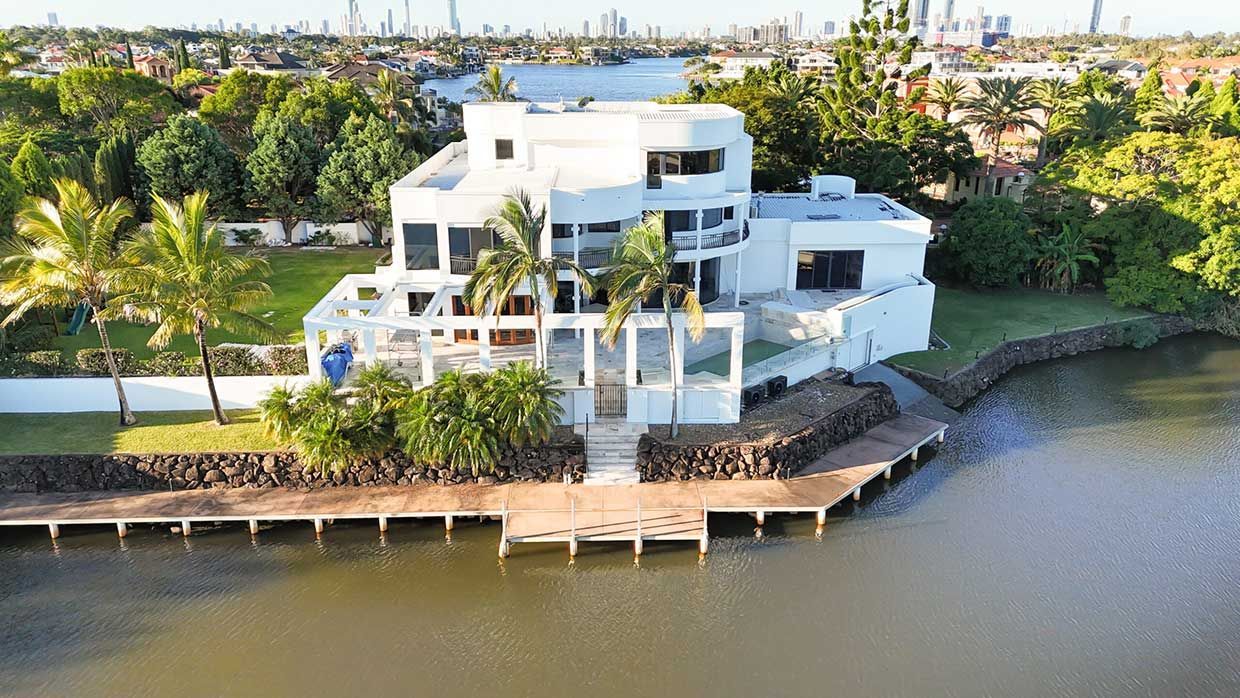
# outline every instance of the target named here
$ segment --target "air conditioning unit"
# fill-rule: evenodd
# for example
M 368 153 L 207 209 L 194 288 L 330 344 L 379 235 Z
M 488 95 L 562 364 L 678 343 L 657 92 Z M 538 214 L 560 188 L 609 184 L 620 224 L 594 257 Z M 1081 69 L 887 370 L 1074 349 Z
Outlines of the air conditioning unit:
M 786 375 L 780 375 L 768 379 L 766 383 L 766 390 L 767 396 L 773 399 L 781 396 L 786 392 L 788 381 Z
M 742 389 L 742 405 L 747 408 L 753 407 L 760 403 L 765 399 L 766 393 L 766 385 L 756 385 Z

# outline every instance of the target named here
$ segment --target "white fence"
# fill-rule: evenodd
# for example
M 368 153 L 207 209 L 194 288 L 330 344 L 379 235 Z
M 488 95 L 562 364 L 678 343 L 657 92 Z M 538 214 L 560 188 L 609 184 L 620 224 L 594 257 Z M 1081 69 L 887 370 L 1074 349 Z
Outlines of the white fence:
M 119 406 L 111 377 L 66 377 L 62 378 L 22 378 L 0 379 L 0 413 L 97 412 L 116 411 Z M 127 377 L 122 380 L 132 411 L 174 411 L 211 409 L 205 378 L 200 377 Z M 215 381 L 218 394 L 223 408 L 253 408 L 272 387 L 286 383 L 291 387 L 300 387 L 311 380 L 306 376 L 241 376 L 237 377 L 216 377 Z
M 326 232 L 331 234 L 332 241 L 325 244 L 347 245 L 370 244 L 372 237 L 363 224 L 354 222 L 317 224 L 309 221 L 301 221 L 294 226 L 292 243 L 305 243 L 317 233 Z M 226 243 L 230 245 L 239 244 L 234 235 L 234 231 L 253 230 L 259 231 L 259 245 L 278 246 L 284 244 L 285 239 L 283 226 L 278 220 L 253 222 L 221 222 L 217 224 L 219 229 L 226 234 Z M 385 237 L 391 232 L 385 228 Z

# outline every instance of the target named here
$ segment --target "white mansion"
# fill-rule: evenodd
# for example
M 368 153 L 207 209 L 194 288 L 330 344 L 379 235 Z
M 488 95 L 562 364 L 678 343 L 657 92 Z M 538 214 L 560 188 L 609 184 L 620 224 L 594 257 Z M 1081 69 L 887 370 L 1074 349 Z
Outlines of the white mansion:
M 663 313 L 635 314 L 615 348 L 597 342 L 607 300 L 604 292 L 587 297 L 566 271 L 544 321 L 549 349 L 548 367 L 565 389 L 566 424 L 614 415 L 641 424 L 669 421 L 671 370 L 679 377 L 682 422 L 734 422 L 739 419 L 743 389 L 785 379 L 790 384 L 830 369 L 856 370 L 889 355 L 926 348 L 935 287 L 921 275 L 931 221 L 882 195 L 856 193 L 852 178 L 819 175 L 805 194 L 751 194 L 752 141 L 740 112 L 724 105 L 666 105 L 644 102 L 574 104 L 510 102 L 464 104 L 465 141 L 448 145 L 391 187 L 393 234 L 391 265 L 344 277 L 304 318 L 311 375 L 321 375 L 319 356 L 327 344 L 350 341 L 357 362 L 383 361 L 426 384 L 447 369 L 480 370 L 533 355 L 534 324 L 528 295 L 516 295 L 499 315 L 476 316 L 460 297 L 481 250 L 495 243 L 483 224 L 505 195 L 520 187 L 549 212 L 542 254 L 571 258 L 595 273 L 607 269 L 614 240 L 648 211 L 662 211 L 681 280 L 694 286 L 707 311 L 707 333 L 700 343 L 686 342 L 683 324 L 676 320 L 677 350 L 669 362 Z

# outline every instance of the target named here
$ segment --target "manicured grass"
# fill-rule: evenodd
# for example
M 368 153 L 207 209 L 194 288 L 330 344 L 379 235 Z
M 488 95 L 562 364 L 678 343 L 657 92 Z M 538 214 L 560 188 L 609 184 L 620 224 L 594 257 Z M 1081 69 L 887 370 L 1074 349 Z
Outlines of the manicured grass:
M 0 454 L 125 453 L 180 453 L 257 450 L 272 450 L 277 446 L 262 433 L 256 410 L 231 410 L 226 412 L 232 423 L 217 427 L 209 411 L 137 412 L 138 425 L 120 428 L 116 412 L 16 414 L 0 414 Z
M 746 367 L 787 351 L 792 347 L 760 339 L 744 343 L 743 348 L 742 364 Z M 730 351 L 719 353 L 686 366 L 685 373 L 689 375 L 704 371 L 726 377 L 730 370 Z
M 344 274 L 373 272 L 375 263 L 385 251 L 380 249 L 350 247 L 331 250 L 307 250 L 298 248 L 264 249 L 257 252 L 269 260 L 273 273 L 266 279 L 274 294 L 265 304 L 251 311 L 273 325 L 286 342 L 295 343 L 303 340 L 302 317 Z M 130 349 L 138 358 L 147 358 L 155 352 L 146 346 L 155 328 L 123 322 L 108 322 L 107 327 L 113 346 Z M 58 336 L 55 344 L 71 360 L 78 349 L 101 346 L 98 333 L 93 324 L 87 324 L 77 336 Z M 215 330 L 208 335 L 211 344 L 234 342 L 261 343 L 257 338 Z M 198 353 L 191 336 L 175 337 L 166 349 L 182 352 L 191 357 Z
M 1104 322 L 1148 316 L 1144 310 L 1116 307 L 1101 293 L 1080 292 L 1070 295 L 1030 289 L 1019 289 L 984 291 L 951 289 L 939 287 L 936 291 L 932 328 L 950 345 L 949 349 L 906 353 L 889 358 L 890 362 L 936 375 L 957 370 L 973 361 L 978 353 L 985 353 L 1003 341 L 1004 336 L 1010 340 L 1100 324 Z

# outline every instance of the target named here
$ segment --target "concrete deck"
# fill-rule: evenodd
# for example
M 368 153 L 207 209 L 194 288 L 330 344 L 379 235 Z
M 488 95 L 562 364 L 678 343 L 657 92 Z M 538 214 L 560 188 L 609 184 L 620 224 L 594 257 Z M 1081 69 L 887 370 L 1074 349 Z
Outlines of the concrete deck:
M 309 491 L 274 489 L 232 489 L 161 492 L 142 491 L 0 495 L 0 526 L 48 526 L 54 537 L 63 524 L 116 524 L 122 535 L 128 523 L 180 523 L 187 535 L 194 522 L 249 521 L 254 532 L 258 521 L 313 521 L 317 531 L 327 519 L 378 519 L 381 530 L 389 519 L 443 517 L 449 530 L 454 516 L 494 516 L 502 520 L 500 554 L 506 555 L 512 542 L 567 542 L 574 553 L 578 541 L 632 541 L 639 552 L 643 540 L 698 540 L 704 553 L 707 546 L 709 512 L 744 512 L 756 514 L 760 523 L 767 512 L 817 512 L 821 524 L 828 509 L 850 496 L 860 500 L 861 487 L 881 474 L 890 477 L 893 465 L 906 457 L 917 458 L 920 447 L 943 438 L 946 424 L 906 413 L 873 428 L 859 438 L 831 451 L 790 480 L 696 481 L 589 487 L 551 483 L 518 483 L 495 486 L 480 485 L 355 488 L 333 488 Z

